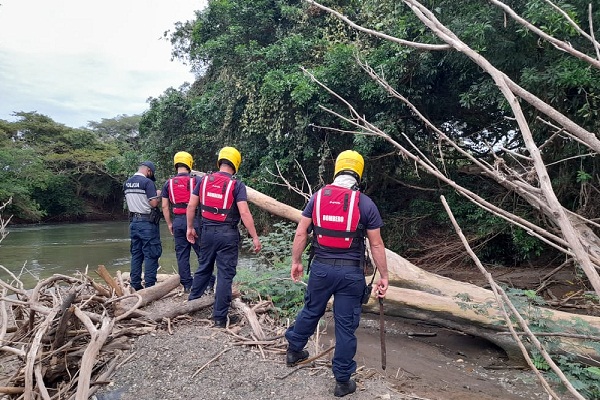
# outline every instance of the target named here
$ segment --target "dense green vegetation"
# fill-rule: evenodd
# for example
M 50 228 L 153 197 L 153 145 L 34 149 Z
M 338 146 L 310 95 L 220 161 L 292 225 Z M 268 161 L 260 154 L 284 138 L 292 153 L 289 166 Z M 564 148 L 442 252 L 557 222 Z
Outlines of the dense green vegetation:
M 0 200 L 5 201 L 12 197 L 12 202 L 5 211 L 15 222 L 66 221 L 93 219 L 108 219 L 122 214 L 123 208 L 122 184 L 127 174 L 134 170 L 142 155 L 137 150 L 139 117 L 120 116 L 113 119 L 90 123 L 90 129 L 77 129 L 68 127 L 40 114 L 31 112 L 16 112 L 17 122 L 0 121 Z
M 424 232 L 442 232 L 448 229 L 447 218 L 439 201 L 440 193 L 446 196 L 469 237 L 487 245 L 479 250 L 484 261 L 510 265 L 542 254 L 545 247 L 530 236 L 476 207 L 403 160 L 389 143 L 371 137 L 337 133 L 323 127 L 348 130 L 351 126 L 322 108 L 344 113 L 344 105 L 314 83 L 301 71 L 303 67 L 356 107 L 358 111 L 401 144 L 415 143 L 435 165 L 446 171 L 451 178 L 485 198 L 531 220 L 542 218 L 518 197 L 481 176 L 466 174 L 464 157 L 444 147 L 444 158 L 436 138 L 408 108 L 390 97 L 356 64 L 357 57 L 369 64 L 433 122 L 477 156 L 491 161 L 500 144 L 509 150 L 520 151 L 524 146 L 511 131 L 517 130 L 502 96 L 487 75 L 460 53 L 447 51 L 425 52 L 362 34 L 317 8 L 299 0 L 213 0 L 191 21 L 178 23 L 167 35 L 173 46 L 173 56 L 191 64 L 199 77 L 191 86 L 169 89 L 149 102 L 149 108 L 140 118 L 124 116 L 88 125 L 88 129 L 71 129 L 38 114 L 19 113 L 19 122 L 0 121 L 1 143 L 0 199 L 13 196 L 13 213 L 23 221 L 79 218 L 90 214 L 90 204 L 98 211 L 114 213 L 122 209 L 121 183 L 143 157 L 156 160 L 163 181 L 171 172 L 172 154 L 185 149 L 195 157 L 195 170 L 214 170 L 218 149 L 226 144 L 238 147 L 244 156 L 239 175 L 251 186 L 296 207 L 303 207 L 305 199 L 269 182 L 276 180 L 270 173 L 280 170 L 288 181 L 302 184 L 304 172 L 313 188 L 331 179 L 334 158 L 339 151 L 352 147 L 366 156 L 363 190 L 375 199 L 385 217 L 384 237 L 389 248 L 408 254 L 416 244 L 408 240 Z M 516 81 L 593 133 L 599 131 L 600 73 L 522 28 L 488 2 L 439 0 L 423 2 L 463 40 Z M 554 186 L 564 206 L 588 216 L 598 209 L 598 157 L 579 157 L 582 148 L 570 138 L 558 138 L 544 147 L 543 156 L 549 167 Z M 440 43 L 406 6 L 396 1 L 333 0 L 324 2 L 363 26 L 407 40 Z M 507 2 L 520 14 L 538 26 L 592 55 L 593 48 L 563 17 L 542 0 Z M 557 1 L 580 26 L 589 27 L 587 1 Z M 532 108 L 524 108 L 536 139 L 543 144 L 553 133 Z M 600 21 L 600 10 L 595 9 L 595 21 Z

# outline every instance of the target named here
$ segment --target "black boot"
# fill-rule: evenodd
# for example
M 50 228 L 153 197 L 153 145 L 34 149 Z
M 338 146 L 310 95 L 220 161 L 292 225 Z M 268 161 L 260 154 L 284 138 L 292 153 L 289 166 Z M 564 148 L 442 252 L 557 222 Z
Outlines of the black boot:
M 334 391 L 334 396 L 337 397 L 342 397 L 348 394 L 354 393 L 356 390 L 356 384 L 354 380 L 350 379 L 350 380 L 346 382 L 342 382 L 336 381 L 336 385 Z
M 303 350 L 298 352 L 292 351 L 288 349 L 286 353 L 286 363 L 288 367 L 292 367 L 303 361 L 307 359 L 309 355 L 309 353 L 307 350 Z
M 220 320 L 214 319 L 213 321 L 214 323 L 212 327 L 217 328 L 226 328 L 227 326 L 227 318 L 229 321 L 229 325 L 234 325 L 240 322 L 240 318 L 236 315 L 229 315 L 226 319 Z

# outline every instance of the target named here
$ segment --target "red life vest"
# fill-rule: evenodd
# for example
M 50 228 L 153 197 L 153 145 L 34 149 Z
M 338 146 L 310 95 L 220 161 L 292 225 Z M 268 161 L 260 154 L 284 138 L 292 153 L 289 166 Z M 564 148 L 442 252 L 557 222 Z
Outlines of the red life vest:
M 359 238 L 364 236 L 363 230 L 359 227 L 360 214 L 359 207 L 359 201 L 360 195 L 359 191 L 332 185 L 327 185 L 316 193 L 314 202 L 312 218 L 314 235 L 318 245 L 331 248 L 346 249 L 360 245 L 360 240 L 353 241 L 353 238 Z
M 199 191 L 201 206 L 202 217 L 210 220 L 222 222 L 226 220 L 230 212 L 234 202 L 234 198 L 233 194 L 236 180 L 224 174 L 209 174 L 204 177 Z
M 172 205 L 174 214 L 179 215 L 185 214 L 191 195 L 195 185 L 195 178 L 185 175 L 180 176 L 176 176 L 170 179 L 169 180 L 169 199 Z

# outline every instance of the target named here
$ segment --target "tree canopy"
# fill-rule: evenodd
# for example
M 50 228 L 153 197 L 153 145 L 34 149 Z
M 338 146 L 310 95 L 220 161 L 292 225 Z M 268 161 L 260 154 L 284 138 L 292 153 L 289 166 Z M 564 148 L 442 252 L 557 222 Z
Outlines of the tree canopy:
M 141 155 L 134 152 L 140 117 L 121 116 L 89 124 L 93 129 L 71 128 L 54 121 L 50 117 L 34 112 L 16 112 L 17 122 L 0 121 L 0 131 L 2 138 L 0 145 L 0 198 L 4 201 L 13 198 L 5 212 L 15 215 L 14 221 L 32 222 L 45 221 L 68 221 L 95 218 L 108 218 L 122 210 L 122 182 L 140 160 Z
M 402 146 L 413 146 L 454 181 L 476 191 L 488 200 L 532 220 L 543 218 L 539 211 L 507 189 L 473 172 L 472 163 L 464 154 L 449 147 L 407 105 L 396 100 L 361 68 L 363 64 L 385 77 L 386 83 L 411 101 L 415 108 L 472 156 L 493 164 L 496 157 L 512 154 L 528 155 L 507 101 L 486 72 L 460 51 L 453 51 L 417 18 L 406 2 L 334 0 L 324 3 L 361 27 L 396 38 L 390 41 L 355 28 L 306 0 L 216 0 L 196 12 L 196 19 L 178 23 L 165 36 L 172 42 L 172 56 L 188 63 L 198 76 L 194 84 L 169 89 L 149 100 L 147 111 L 141 116 L 123 116 L 90 123 L 87 129 L 70 129 L 40 114 L 21 112 L 16 123 L 0 121 L 0 149 L 5 171 L 27 168 L 28 181 L 2 179 L 3 195 L 24 196 L 18 214 L 29 220 L 82 209 L 75 199 L 87 196 L 113 209 L 120 207 L 120 184 L 141 159 L 149 158 L 157 162 L 159 179 L 173 174 L 172 155 L 182 149 L 194 155 L 196 170 L 215 170 L 217 150 L 226 145 L 236 146 L 244 156 L 239 175 L 255 188 L 301 208 L 306 199 L 277 184 L 279 174 L 289 182 L 316 187 L 332 179 L 335 155 L 350 147 L 360 152 L 366 159 L 363 190 L 374 198 L 385 217 L 387 239 L 394 250 L 407 250 L 405 237 L 426 229 L 446 229 L 449 225 L 438 198 L 442 193 L 450 200 L 460 221 L 468 222 L 471 237 L 495 246 L 483 246 L 491 262 L 517 262 L 543 252 L 545 246 L 521 230 L 465 201 L 439 179 L 420 171 L 388 142 L 379 137 L 352 134 L 352 122 L 341 118 L 347 108 L 340 100 L 314 82 L 314 78 L 353 105 L 359 114 Z M 598 132 L 599 71 L 586 62 L 556 49 L 556 44 L 518 23 L 497 1 L 423 1 L 444 25 L 504 74 L 589 132 Z M 568 135 L 557 134 L 554 126 L 534 106 L 522 106 L 537 144 L 543 144 L 543 157 L 561 205 L 592 218 L 598 207 L 598 160 Z M 575 26 L 588 27 L 600 14 L 581 0 L 556 3 L 564 13 L 545 0 L 507 3 L 513 12 L 586 54 L 594 55 L 598 50 Z M 73 200 L 51 212 L 43 204 L 54 201 L 54 188 L 74 194 Z M 522 168 L 525 177 L 528 169 L 514 161 L 510 168 Z M 402 41 L 423 43 L 421 48 L 408 46 Z

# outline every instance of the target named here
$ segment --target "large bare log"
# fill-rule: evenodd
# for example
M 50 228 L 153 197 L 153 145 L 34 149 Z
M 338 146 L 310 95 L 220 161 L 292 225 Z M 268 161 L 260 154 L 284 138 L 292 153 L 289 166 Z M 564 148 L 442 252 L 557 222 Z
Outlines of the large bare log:
M 299 222 L 301 217 L 301 211 L 280 202 L 271 197 L 257 191 L 247 186 L 247 193 L 248 201 L 270 213 L 290 220 L 294 222 Z

